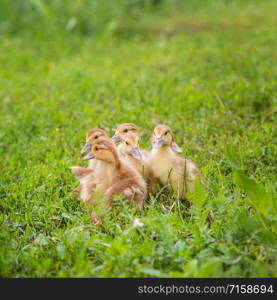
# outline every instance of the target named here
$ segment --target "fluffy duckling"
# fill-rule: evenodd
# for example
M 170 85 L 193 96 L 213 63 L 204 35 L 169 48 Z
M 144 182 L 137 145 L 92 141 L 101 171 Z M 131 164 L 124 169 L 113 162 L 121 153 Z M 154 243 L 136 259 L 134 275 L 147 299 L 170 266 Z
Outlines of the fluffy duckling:
M 108 137 L 108 136 L 105 130 L 98 128 L 94 128 L 90 130 L 89 130 L 86 135 L 86 141 L 85 145 L 81 151 L 81 155 L 82 154 L 91 150 L 92 146 L 93 143 L 99 139 L 103 137 Z M 93 169 L 96 167 L 96 163 L 97 163 L 94 159 L 93 161 L 89 161 L 88 167 L 92 169 Z
M 139 127 L 132 123 L 126 123 L 119 125 L 116 129 L 115 134 L 112 138 L 112 139 L 115 143 L 122 142 L 122 137 L 123 137 L 127 134 L 131 134 L 135 135 L 139 138 L 140 131 Z M 142 155 L 146 158 L 149 154 L 150 153 L 146 150 L 141 149 L 140 151 Z M 120 148 L 119 149 L 120 151 Z
M 134 134 L 138 136 L 139 134 L 139 129 L 135 124 L 131 123 L 125 123 L 118 126 L 115 131 L 115 135 L 112 138 L 112 140 L 116 143 L 120 142 L 121 141 L 121 137 L 129 133 L 130 133 Z
M 108 178 L 108 174 L 109 170 L 107 169 L 107 165 L 102 162 L 97 160 L 93 160 L 92 163 L 89 163 L 88 168 L 85 168 L 77 166 L 71 167 L 72 172 L 80 182 L 80 185 L 76 188 L 77 194 L 77 198 L 81 199 L 85 204 L 94 204 L 93 197 L 94 194 L 93 189 L 95 189 L 97 185 L 97 182 L 102 181 L 102 189 L 108 188 L 108 181 L 105 186 L 105 178 Z M 86 144 L 82 150 L 81 153 L 85 152 L 92 149 L 93 144 L 97 141 L 105 140 L 106 132 L 101 129 L 91 129 L 87 134 L 87 140 Z
M 104 197 L 109 205 L 111 205 L 113 195 L 123 195 L 125 199 L 129 202 L 134 202 L 138 208 L 142 208 L 144 200 L 145 200 L 147 193 L 146 183 L 138 171 L 130 167 L 123 161 L 119 157 L 118 152 L 113 142 L 110 139 L 104 138 L 92 144 L 91 152 L 83 158 L 87 160 L 94 159 L 99 161 L 105 165 L 107 171 L 105 178 L 101 178 L 97 177 L 96 187 L 95 188 L 103 193 Z
M 176 153 L 182 152 L 182 149 L 177 145 L 175 141 L 171 130 L 168 126 L 164 125 L 159 125 L 155 127 L 154 132 L 152 139 L 152 149 L 149 156 L 148 162 L 151 167 L 151 175 L 155 179 L 157 179 L 164 185 L 168 184 L 170 189 L 177 193 L 177 194 L 180 199 L 184 199 L 186 192 L 192 190 L 197 176 L 202 180 L 202 176 L 201 172 L 194 163 L 190 160 L 185 159 L 176 155 Z
M 118 126 L 112 139 L 115 143 L 120 142 L 122 143 L 118 146 L 118 150 L 120 154 L 130 166 L 135 167 L 143 176 L 146 180 L 148 188 L 151 194 L 156 194 L 156 183 L 150 175 L 150 169 L 148 165 L 149 153 L 147 150 L 140 149 L 141 158 L 139 159 L 135 152 L 132 156 L 128 155 L 128 151 L 130 154 L 130 149 L 127 147 L 122 145 L 127 142 L 135 147 L 139 147 L 135 144 L 138 144 L 139 136 L 139 128 L 135 124 L 131 123 L 125 123 Z M 130 142 L 130 135 L 133 136 Z M 127 135 L 127 141 L 124 140 Z M 136 155 L 136 157 L 133 156 Z
M 144 173 L 144 166 L 145 158 L 142 154 L 139 147 L 138 142 L 139 139 L 137 135 L 132 133 L 128 133 L 130 134 L 125 134 L 124 136 L 120 136 L 120 140 L 121 142 L 117 149 L 118 149 L 119 152 L 122 158 L 126 163 L 134 168 L 138 171 L 143 175 Z
M 76 194 L 77 198 L 81 199 L 86 204 L 91 204 L 92 200 L 92 194 L 93 196 L 92 190 L 95 186 L 94 180 L 95 178 L 92 171 L 97 168 L 97 163 L 95 160 L 89 162 L 88 167 L 89 168 L 85 168 L 77 166 L 71 167 L 72 172 L 77 178 L 80 182 L 80 185 L 76 189 Z M 103 137 L 107 137 L 107 134 L 105 130 L 99 128 L 95 128 L 88 131 L 86 135 L 86 143 L 81 152 L 82 154 L 90 150 L 94 142 Z

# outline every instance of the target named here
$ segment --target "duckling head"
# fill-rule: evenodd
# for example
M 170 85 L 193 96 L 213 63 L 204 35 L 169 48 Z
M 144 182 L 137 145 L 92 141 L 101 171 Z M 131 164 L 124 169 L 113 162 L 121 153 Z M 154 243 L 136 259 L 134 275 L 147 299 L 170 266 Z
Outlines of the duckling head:
M 82 154 L 90 150 L 91 150 L 92 146 L 93 143 L 99 139 L 103 137 L 107 137 L 107 134 L 105 130 L 97 128 L 96 128 L 89 130 L 86 135 L 86 143 L 82 150 L 81 149 L 81 154 Z
M 139 133 L 139 129 L 135 124 L 131 123 L 126 123 L 119 125 L 116 129 L 115 134 L 112 138 L 112 140 L 116 143 L 121 141 L 121 137 L 129 133 L 134 133 L 132 134 L 138 135 Z
M 152 146 L 155 148 L 169 147 L 173 150 L 177 152 L 182 152 L 183 150 L 178 146 L 174 140 L 173 134 L 170 128 L 166 125 L 157 125 L 154 129 L 154 131 L 152 139 Z
M 123 136 L 121 136 L 121 141 L 122 145 L 121 148 L 122 152 L 132 156 L 134 158 L 140 160 L 142 159 L 142 156 L 140 151 L 138 142 L 139 140 L 138 136 L 132 133 L 130 133 Z
M 102 138 L 92 144 L 91 151 L 83 158 L 86 160 L 95 159 L 107 162 L 108 163 L 117 163 L 119 159 L 118 157 L 117 150 L 113 142 L 108 138 Z

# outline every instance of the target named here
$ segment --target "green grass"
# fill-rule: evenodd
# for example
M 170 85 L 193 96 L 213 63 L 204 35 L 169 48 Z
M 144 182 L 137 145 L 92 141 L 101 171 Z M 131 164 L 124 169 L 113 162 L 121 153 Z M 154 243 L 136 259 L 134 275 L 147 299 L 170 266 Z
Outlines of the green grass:
M 0 122 L 1 167 L 0 182 L 0 277 L 244 277 L 277 277 L 277 262 L 276 143 L 277 68 L 276 63 L 276 1 L 213 1 L 202 3 L 190 0 L 178 9 L 169 1 L 159 7 L 137 8 L 136 13 L 137 19 L 124 18 L 124 10 L 106 23 L 104 16 L 96 25 L 89 22 L 83 30 L 86 9 L 82 5 L 77 14 L 81 25 L 72 30 L 51 14 L 22 14 L 22 19 L 0 22 L 0 97 L 1 101 Z M 112 134 L 115 125 L 123 122 L 134 122 L 143 128 L 142 147 L 150 147 L 149 139 L 154 126 L 159 123 L 166 123 L 174 130 L 178 143 L 183 147 L 185 156 L 194 160 L 202 170 L 206 179 L 206 188 L 199 187 L 189 196 L 192 206 L 163 191 L 155 197 L 147 199 L 143 212 L 136 212 L 121 203 L 106 216 L 102 229 L 90 224 L 90 214 L 73 195 L 77 182 L 68 168 L 73 165 L 86 165 L 80 154 L 87 130 L 100 125 Z M 145 225 L 138 228 L 133 221 L 137 218 Z

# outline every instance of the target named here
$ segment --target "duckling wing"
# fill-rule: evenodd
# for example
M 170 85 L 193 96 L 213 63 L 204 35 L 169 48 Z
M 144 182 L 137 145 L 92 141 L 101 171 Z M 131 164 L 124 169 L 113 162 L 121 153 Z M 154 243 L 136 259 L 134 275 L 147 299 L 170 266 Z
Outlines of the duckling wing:
M 80 180 L 93 172 L 90 168 L 86 168 L 77 166 L 72 166 L 74 167 L 70 167 L 71 170 L 74 175 Z
M 93 170 L 92 170 L 88 168 L 79 167 L 75 166 L 76 167 L 70 167 L 72 172 L 77 178 L 80 182 L 80 183 L 76 190 L 76 197 L 80 199 L 85 203 L 89 203 L 92 199 L 93 195 L 93 191 L 92 190 L 95 186 L 94 181 Z
M 196 165 L 192 160 L 188 160 L 181 157 L 175 157 L 173 161 L 173 171 L 183 176 L 185 175 L 189 182 L 190 181 L 194 181 L 197 175 L 198 177 L 199 175 L 200 179 L 203 177 L 201 172 Z
M 109 204 L 113 203 L 112 202 L 113 195 L 122 195 L 126 201 L 130 202 L 134 202 L 138 208 L 142 208 L 142 206 L 147 194 L 147 189 L 145 181 L 137 170 L 133 169 L 127 165 L 123 162 L 121 162 L 122 165 L 120 170 L 117 175 L 114 179 L 111 186 L 108 188 L 104 194 L 106 199 Z
M 125 180 L 120 183 L 116 183 L 111 186 L 104 194 L 107 201 L 110 205 L 112 202 L 112 197 L 115 195 L 122 195 L 126 201 L 130 203 L 134 202 L 136 206 L 140 209 L 142 208 L 144 200 L 145 200 L 146 196 L 146 189 L 140 185 L 135 183 L 136 182 L 129 182 L 129 180 Z

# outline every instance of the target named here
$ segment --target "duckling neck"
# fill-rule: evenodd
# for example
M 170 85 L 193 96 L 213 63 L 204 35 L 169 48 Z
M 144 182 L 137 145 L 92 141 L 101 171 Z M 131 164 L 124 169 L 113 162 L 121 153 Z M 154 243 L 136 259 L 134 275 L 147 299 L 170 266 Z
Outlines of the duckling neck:
M 157 156 L 161 155 L 161 156 L 169 158 L 173 158 L 175 154 L 174 153 L 172 149 L 168 146 L 166 146 L 159 148 L 155 148 L 152 150 L 153 154 L 157 155 Z
M 115 162 L 115 169 L 117 170 L 121 169 L 121 163 L 119 159 L 116 161 Z
M 112 152 L 114 159 L 114 166 L 116 170 L 119 170 L 121 167 L 121 162 L 118 154 L 116 149 L 115 148 L 113 152 L 112 150 Z

